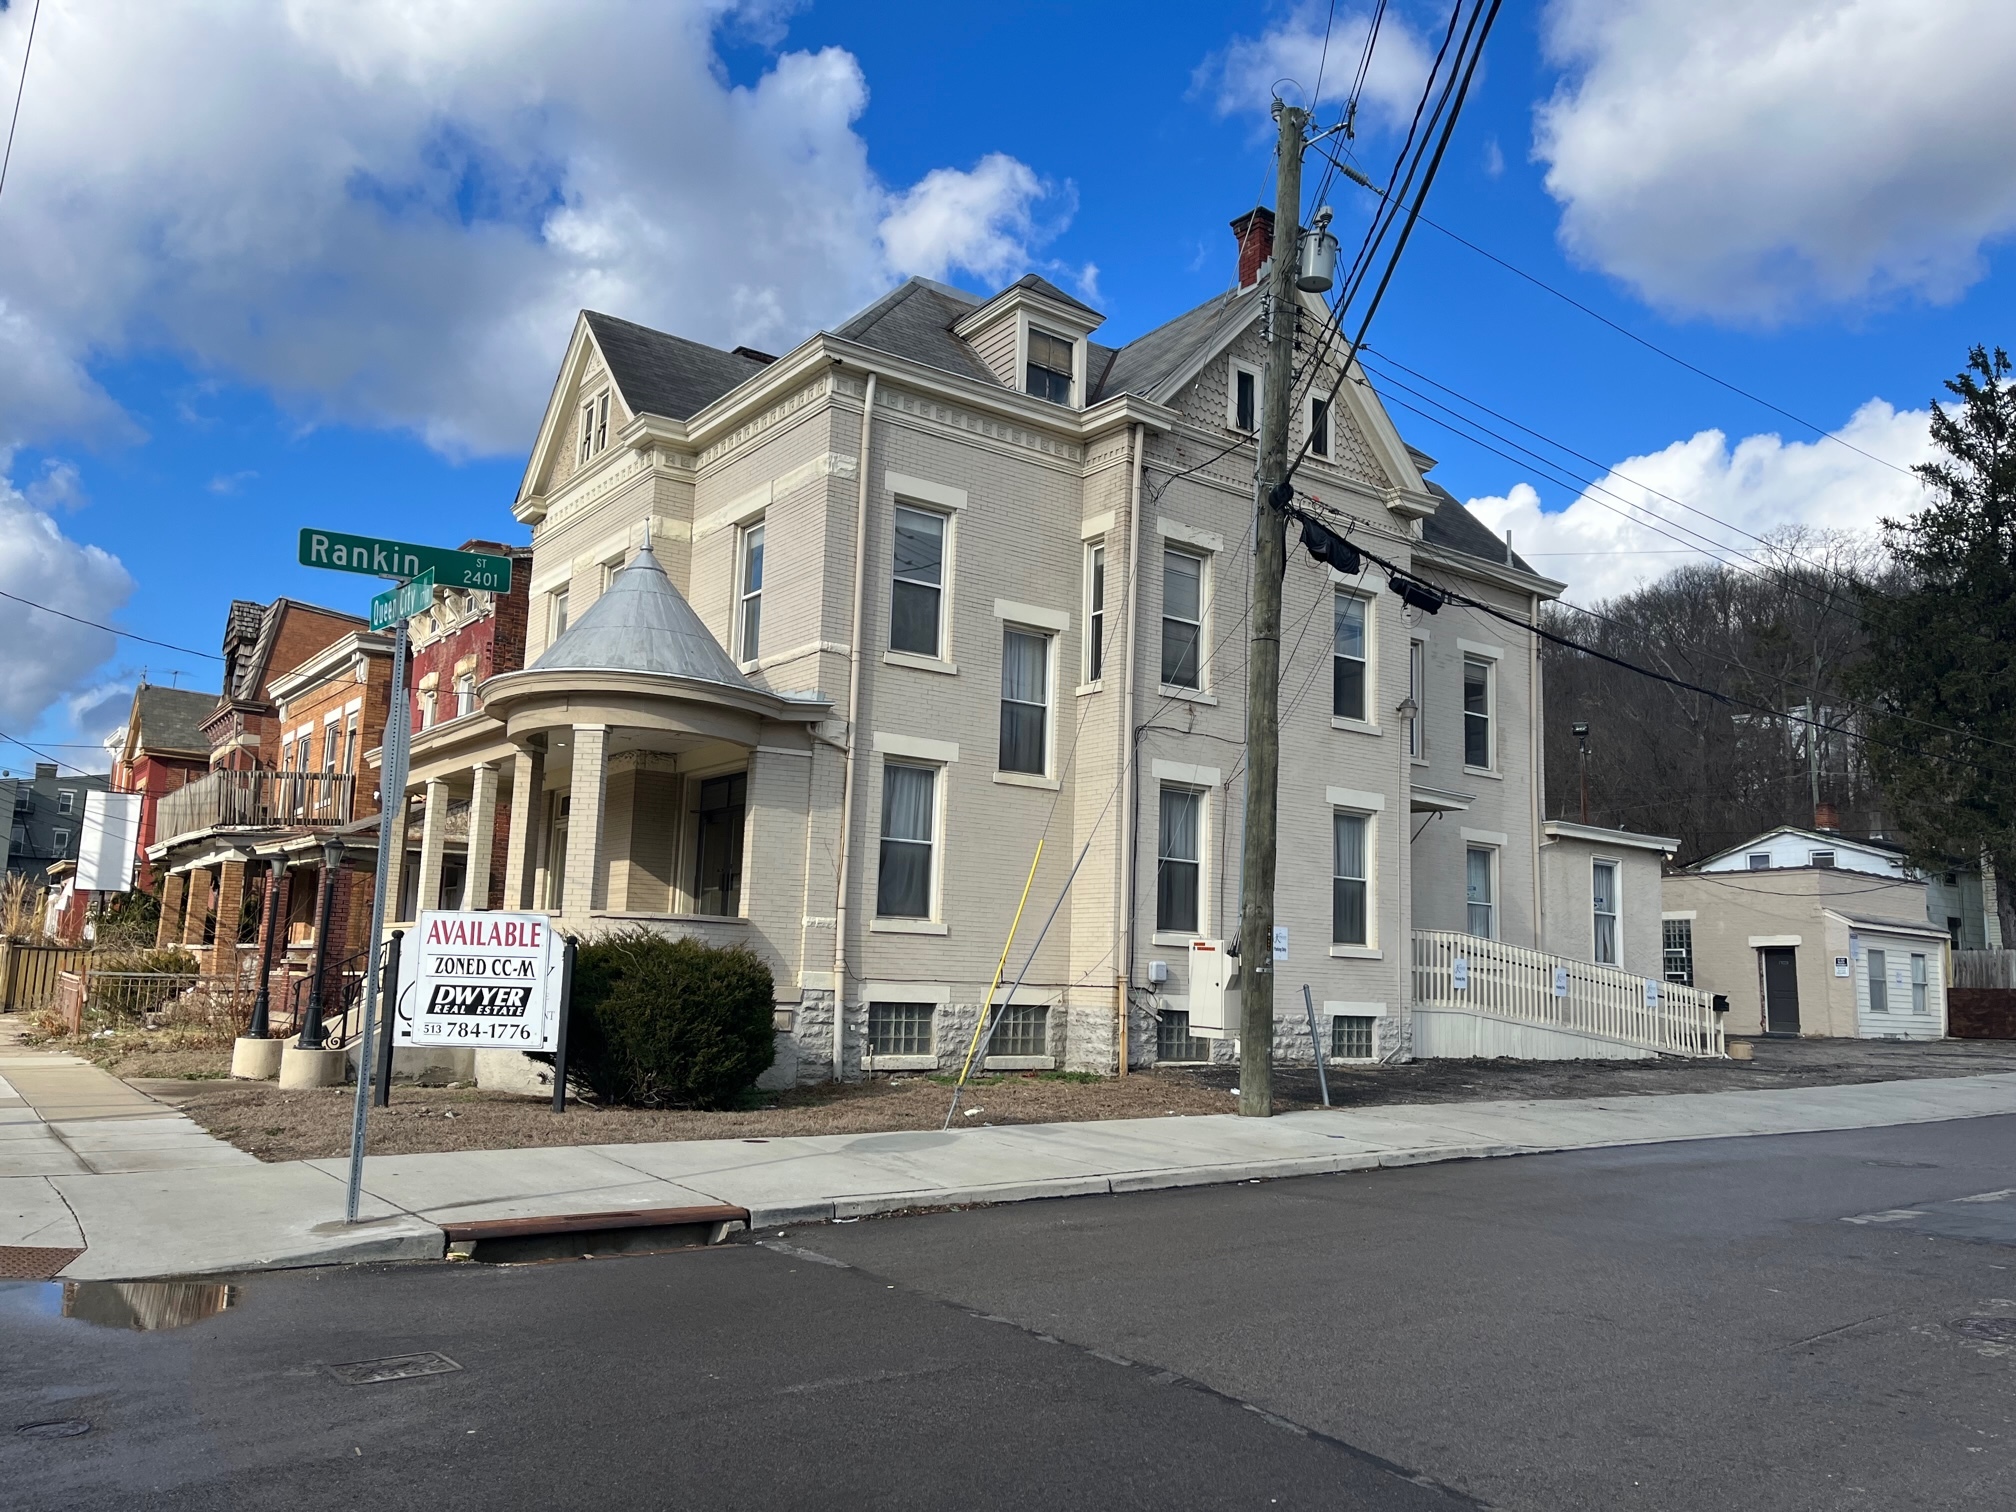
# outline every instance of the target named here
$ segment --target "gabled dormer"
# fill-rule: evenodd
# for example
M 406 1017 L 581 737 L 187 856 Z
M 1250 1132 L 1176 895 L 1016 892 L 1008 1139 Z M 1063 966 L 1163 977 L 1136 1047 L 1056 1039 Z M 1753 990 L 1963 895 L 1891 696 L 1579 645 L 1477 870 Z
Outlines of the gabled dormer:
M 953 329 L 1003 385 L 1068 408 L 1082 408 L 1088 393 L 1088 337 L 1103 322 L 1104 316 L 1035 274 L 1026 275 L 956 323 Z

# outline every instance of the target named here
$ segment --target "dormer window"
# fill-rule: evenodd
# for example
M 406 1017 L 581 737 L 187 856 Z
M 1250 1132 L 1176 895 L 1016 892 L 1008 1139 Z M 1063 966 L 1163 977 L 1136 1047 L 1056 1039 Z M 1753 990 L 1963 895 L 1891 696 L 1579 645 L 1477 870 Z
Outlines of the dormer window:
M 1028 330 L 1028 348 L 1025 369 L 1025 391 L 1033 396 L 1068 407 L 1071 402 L 1074 371 L 1074 343 L 1069 339 L 1032 327 Z
M 606 390 L 599 395 L 585 402 L 581 409 L 577 459 L 577 464 L 584 464 L 606 447 L 610 400 L 610 392 Z

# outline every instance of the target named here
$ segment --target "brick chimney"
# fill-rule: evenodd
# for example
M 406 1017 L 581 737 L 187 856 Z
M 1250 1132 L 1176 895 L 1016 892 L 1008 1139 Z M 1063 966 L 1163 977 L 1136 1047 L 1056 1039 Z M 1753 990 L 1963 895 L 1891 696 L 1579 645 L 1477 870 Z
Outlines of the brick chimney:
M 1832 831 L 1839 829 L 1839 816 L 1835 805 L 1824 801 L 1817 804 L 1814 811 L 1813 827 L 1817 830 Z
M 1230 224 L 1239 245 L 1238 282 L 1241 288 L 1250 287 L 1258 281 L 1261 268 L 1272 256 L 1275 221 L 1274 212 L 1264 207 L 1259 207 L 1233 220 Z

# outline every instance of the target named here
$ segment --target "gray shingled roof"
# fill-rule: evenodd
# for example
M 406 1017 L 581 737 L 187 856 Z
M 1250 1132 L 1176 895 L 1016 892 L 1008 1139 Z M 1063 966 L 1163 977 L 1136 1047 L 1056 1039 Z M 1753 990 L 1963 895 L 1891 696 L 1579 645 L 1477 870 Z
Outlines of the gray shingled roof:
M 666 575 L 647 545 L 615 576 L 608 589 L 537 658 L 530 671 L 587 670 L 642 672 L 713 683 L 747 693 L 755 690 Z
M 210 747 L 201 725 L 215 711 L 219 694 L 142 684 L 136 691 L 133 718 L 139 728 L 132 734 L 137 748 L 151 752 L 180 752 L 207 753 Z
M 1148 399 L 1167 399 L 1166 386 L 1258 314 L 1261 301 L 1232 292 L 1216 297 L 1149 332 L 1122 348 L 1091 396 L 1093 402 L 1126 392 Z
M 834 335 L 951 373 L 993 384 L 1000 382 L 966 343 L 952 333 L 951 327 L 983 302 L 963 291 L 922 278 L 912 278 L 839 327 Z
M 627 406 L 634 412 L 651 414 L 684 420 L 764 369 L 765 363 L 593 311 L 582 312 Z
M 1515 553 L 1509 553 L 1506 542 L 1475 517 L 1462 502 L 1438 483 L 1427 481 L 1426 488 L 1439 499 L 1436 511 L 1422 519 L 1422 539 L 1432 544 L 1528 573 L 1535 570 Z
M 1089 314 L 1103 319 L 1102 313 L 1063 291 L 1052 283 L 1038 275 L 1029 273 L 1016 280 L 1010 287 L 1027 289 L 1081 310 Z

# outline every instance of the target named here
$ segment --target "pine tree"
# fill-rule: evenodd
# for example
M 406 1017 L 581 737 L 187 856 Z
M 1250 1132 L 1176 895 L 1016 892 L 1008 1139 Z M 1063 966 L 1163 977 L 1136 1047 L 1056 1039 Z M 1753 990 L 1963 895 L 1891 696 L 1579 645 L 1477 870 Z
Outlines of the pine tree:
M 1904 571 L 1904 585 L 1862 595 L 1868 655 L 1855 671 L 1854 684 L 1867 710 L 1867 754 L 1917 864 L 1936 871 L 1979 856 L 1995 866 L 2004 941 L 2016 946 L 2016 738 L 2016 395 L 2005 350 L 1971 349 L 1966 369 L 1944 385 L 1958 403 L 1932 406 L 1931 437 L 1942 456 L 1915 469 L 1927 488 L 1927 506 L 1905 521 L 1884 520 L 1886 543 Z

